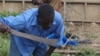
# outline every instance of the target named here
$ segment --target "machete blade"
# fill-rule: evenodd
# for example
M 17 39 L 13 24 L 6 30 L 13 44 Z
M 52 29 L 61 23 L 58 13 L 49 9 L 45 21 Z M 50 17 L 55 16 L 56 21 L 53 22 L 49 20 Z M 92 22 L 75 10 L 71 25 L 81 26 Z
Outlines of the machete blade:
M 16 31 L 16 30 L 11 29 L 10 32 L 11 30 L 11 34 L 25 38 L 35 41 L 39 42 L 52 46 L 56 46 L 57 40 L 58 39 L 49 39 L 41 37 L 40 37 L 33 35 L 28 34 Z

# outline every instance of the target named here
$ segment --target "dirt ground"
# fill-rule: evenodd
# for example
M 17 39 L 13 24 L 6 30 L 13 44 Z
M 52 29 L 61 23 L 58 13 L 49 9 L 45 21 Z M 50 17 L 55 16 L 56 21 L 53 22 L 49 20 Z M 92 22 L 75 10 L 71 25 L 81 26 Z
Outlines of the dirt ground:
M 81 40 L 88 39 L 93 43 L 91 44 L 82 45 L 82 47 L 86 47 L 87 46 L 95 50 L 96 51 L 100 51 L 100 47 L 99 49 L 100 45 L 100 36 L 99 38 L 100 34 L 100 24 L 92 23 L 77 23 L 70 22 L 66 23 L 67 27 L 65 25 L 65 29 L 66 33 L 67 31 L 72 33 L 78 36 L 79 36 L 79 37 Z M 81 46 L 81 45 L 80 44 L 80 46 Z

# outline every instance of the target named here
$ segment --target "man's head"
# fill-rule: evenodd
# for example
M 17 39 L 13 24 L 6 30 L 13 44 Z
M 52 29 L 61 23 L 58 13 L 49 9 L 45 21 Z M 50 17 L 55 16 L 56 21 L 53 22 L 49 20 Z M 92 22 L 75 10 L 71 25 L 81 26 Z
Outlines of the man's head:
M 41 5 L 38 10 L 38 15 L 37 16 L 39 24 L 44 30 L 46 30 L 50 28 L 54 20 L 54 10 L 52 6 L 48 4 L 43 4 L 45 5 Z

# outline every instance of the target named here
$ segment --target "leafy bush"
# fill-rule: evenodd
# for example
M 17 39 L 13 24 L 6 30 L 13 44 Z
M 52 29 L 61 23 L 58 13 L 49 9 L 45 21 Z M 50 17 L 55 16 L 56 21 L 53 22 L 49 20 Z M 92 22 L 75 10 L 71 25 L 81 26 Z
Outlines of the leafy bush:
M 10 15 L 15 16 L 19 14 L 20 13 L 14 12 L 4 11 L 0 13 L 0 17 L 5 17 Z
M 9 34 L 5 35 L 0 33 L 0 56 L 9 56 L 9 41 L 10 43 L 9 38 Z M 4 11 L 0 13 L 0 17 L 5 17 L 10 15 L 15 16 L 19 14 L 20 13 L 6 11 Z

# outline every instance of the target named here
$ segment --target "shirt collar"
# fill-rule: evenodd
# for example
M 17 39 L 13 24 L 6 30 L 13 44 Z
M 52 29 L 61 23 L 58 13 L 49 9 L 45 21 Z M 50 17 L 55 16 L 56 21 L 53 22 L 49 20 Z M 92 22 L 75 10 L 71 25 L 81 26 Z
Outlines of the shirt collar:
M 31 25 L 35 25 L 34 26 L 38 25 L 37 17 L 35 16 L 33 21 Z M 53 22 L 53 25 L 57 24 L 56 23 L 55 19 Z

